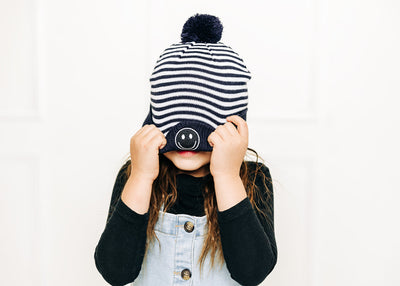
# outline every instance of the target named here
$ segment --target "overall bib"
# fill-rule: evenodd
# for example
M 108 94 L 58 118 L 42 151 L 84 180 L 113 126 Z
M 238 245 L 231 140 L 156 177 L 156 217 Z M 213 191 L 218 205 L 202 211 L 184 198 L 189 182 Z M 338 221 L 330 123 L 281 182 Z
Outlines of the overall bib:
M 161 244 L 161 251 L 157 239 L 153 243 L 148 246 L 148 251 L 143 261 L 142 267 L 138 276 L 131 285 L 156 286 L 176 286 L 180 285 L 193 286 L 230 286 L 241 285 L 231 278 L 230 274 L 225 262 L 220 266 L 217 260 L 214 261 L 214 269 L 210 269 L 210 253 L 208 253 L 204 262 L 201 275 L 200 274 L 199 266 L 197 262 L 200 256 L 204 241 L 208 231 L 206 215 L 200 217 L 183 214 L 162 213 L 164 206 L 162 206 L 154 230 Z

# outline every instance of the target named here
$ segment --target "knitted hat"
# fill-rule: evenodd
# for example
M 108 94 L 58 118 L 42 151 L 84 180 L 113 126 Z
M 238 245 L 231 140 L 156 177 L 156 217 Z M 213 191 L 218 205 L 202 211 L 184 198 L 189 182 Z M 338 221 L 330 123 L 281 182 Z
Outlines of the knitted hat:
M 165 135 L 167 142 L 166 146 L 159 150 L 159 154 L 175 150 L 213 151 L 206 138 L 219 126 L 226 123 L 226 117 L 233 115 L 240 115 L 245 121 L 248 107 L 247 82 L 251 77 L 250 73 L 239 56 L 228 46 L 220 42 L 223 26 L 217 17 L 205 14 L 196 14 L 188 19 L 183 27 L 180 43 L 171 45 L 160 55 L 150 79 L 151 87 L 151 99 L 149 112 L 142 126 L 146 124 L 154 124 Z

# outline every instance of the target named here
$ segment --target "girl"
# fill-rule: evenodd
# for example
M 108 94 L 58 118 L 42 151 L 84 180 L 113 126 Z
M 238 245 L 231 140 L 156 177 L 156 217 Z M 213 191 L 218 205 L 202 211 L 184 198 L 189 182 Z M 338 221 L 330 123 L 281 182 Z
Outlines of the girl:
M 130 143 L 130 157 L 119 171 L 114 186 L 106 224 L 94 253 L 96 267 L 106 281 L 112 285 L 203 285 L 259 285 L 275 267 L 277 259 L 277 250 L 274 231 L 273 190 L 269 168 L 259 161 L 257 152 L 248 147 L 248 128 L 246 123 L 247 99 L 246 82 L 251 75 L 236 52 L 219 41 L 222 33 L 222 25 L 216 16 L 196 14 L 185 23 L 181 36 L 182 42 L 166 49 L 159 59 L 150 80 L 152 84 L 150 111 L 141 128 L 132 137 Z M 256 162 L 244 160 L 249 149 L 256 155 Z

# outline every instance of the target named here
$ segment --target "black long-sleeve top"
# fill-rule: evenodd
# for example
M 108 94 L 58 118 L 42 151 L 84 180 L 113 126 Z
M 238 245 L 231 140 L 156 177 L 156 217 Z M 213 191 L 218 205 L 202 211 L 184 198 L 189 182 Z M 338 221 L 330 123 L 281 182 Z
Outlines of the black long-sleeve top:
M 259 285 L 273 269 L 277 261 L 277 249 L 274 230 L 273 195 L 273 187 L 271 181 L 267 179 L 266 184 L 271 193 L 267 200 L 272 212 L 269 216 L 273 225 L 268 224 L 264 217 L 252 206 L 248 197 L 226 210 L 217 212 L 220 231 L 222 248 L 227 268 L 232 278 L 242 285 Z M 133 282 L 139 274 L 143 260 L 147 234 L 146 233 L 149 213 L 141 214 L 137 213 L 126 205 L 120 198 L 121 193 L 128 178 L 125 174 L 126 163 L 119 171 L 114 185 L 107 219 L 105 228 L 95 249 L 94 255 L 96 267 L 105 280 L 113 286 L 121 286 Z M 197 216 L 204 216 L 204 200 L 202 192 L 205 182 L 211 174 L 201 177 L 195 177 L 182 173 L 176 176 L 178 196 L 176 203 L 167 212 L 177 214 L 187 214 Z M 248 168 L 254 170 L 257 164 L 261 164 L 261 170 L 270 180 L 271 178 L 269 170 L 263 163 L 248 162 Z M 258 174 L 255 181 L 262 194 L 266 194 L 262 176 Z M 260 204 L 256 195 L 255 201 Z

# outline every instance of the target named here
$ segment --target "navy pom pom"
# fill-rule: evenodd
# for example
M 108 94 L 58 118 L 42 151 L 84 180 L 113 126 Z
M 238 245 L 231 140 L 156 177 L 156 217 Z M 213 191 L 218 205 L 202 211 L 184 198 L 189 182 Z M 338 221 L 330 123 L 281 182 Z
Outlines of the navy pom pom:
M 204 14 L 196 14 L 188 19 L 184 25 L 182 30 L 181 37 L 181 42 L 192 42 L 192 41 L 200 43 L 217 43 L 221 38 L 223 27 L 218 17 L 210 15 Z

